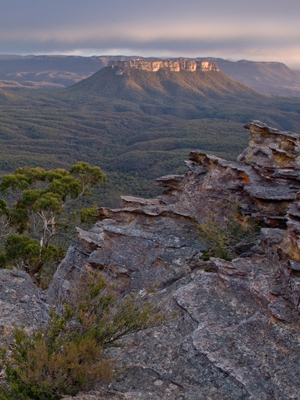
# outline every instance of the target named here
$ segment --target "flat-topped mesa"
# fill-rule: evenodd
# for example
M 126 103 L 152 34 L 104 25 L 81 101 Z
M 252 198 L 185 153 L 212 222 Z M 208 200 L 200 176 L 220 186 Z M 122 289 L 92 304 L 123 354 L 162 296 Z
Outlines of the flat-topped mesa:
M 124 71 L 130 68 L 153 72 L 156 72 L 161 69 L 167 69 L 174 72 L 179 72 L 183 70 L 192 72 L 199 71 L 220 71 L 216 64 L 208 61 L 198 61 L 182 58 L 176 60 L 172 59 L 160 60 L 139 60 L 141 59 L 122 61 L 114 61 L 109 64 L 112 68 L 116 69 L 116 75 L 122 75 Z
M 276 130 L 259 121 L 252 121 L 244 127 L 250 130 L 250 138 L 248 148 L 239 156 L 238 160 L 256 167 L 275 171 L 281 169 L 294 170 L 293 175 L 299 175 L 300 165 L 300 134 Z

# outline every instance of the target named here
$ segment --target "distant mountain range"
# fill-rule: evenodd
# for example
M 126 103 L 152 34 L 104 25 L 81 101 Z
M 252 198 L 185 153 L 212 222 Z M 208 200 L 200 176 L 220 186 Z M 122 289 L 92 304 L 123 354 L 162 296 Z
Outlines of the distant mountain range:
M 296 71 L 292 70 L 282 63 L 276 62 L 257 62 L 242 60 L 235 62 L 230 61 L 219 58 L 213 58 L 209 57 L 204 59 L 210 61 L 211 61 L 217 64 L 221 71 L 233 79 L 246 85 L 263 94 L 267 94 L 291 96 L 300 96 L 300 71 Z M 204 60 L 203 58 L 199 58 L 199 60 Z
M 127 60 L 129 57 L 117 56 L 90 57 L 70 56 L 20 56 L 0 55 L 0 87 L 5 88 L 17 87 L 49 89 L 62 88 L 69 86 L 91 75 L 100 69 L 106 66 L 113 60 Z M 130 57 L 131 60 L 136 57 Z
M 67 87 L 93 74 L 102 68 L 109 65 L 113 61 L 138 60 L 157 60 L 154 58 L 130 57 L 122 56 L 96 56 L 90 57 L 68 56 L 10 56 L 0 55 L 0 87 L 5 88 L 13 88 L 20 87 L 50 89 Z M 218 58 L 207 57 L 205 58 L 197 58 L 194 60 L 203 61 L 211 61 L 217 64 L 221 71 L 238 82 L 242 83 L 263 94 L 269 94 L 300 97 L 300 71 L 293 71 L 284 64 L 275 62 L 255 62 L 244 60 L 234 62 Z
M 186 107 L 193 103 L 201 102 L 204 98 L 215 99 L 223 98 L 227 97 L 227 101 L 231 98 L 256 98 L 260 95 L 248 87 L 231 79 L 223 73 L 218 70 L 215 64 L 210 63 L 211 70 L 203 70 L 201 68 L 192 72 L 187 68 L 184 68 L 179 71 L 174 70 L 176 66 L 166 68 L 155 69 L 152 62 L 145 61 L 141 67 L 133 67 L 129 66 L 125 63 L 117 63 L 111 67 L 106 67 L 97 72 L 90 77 L 81 81 L 67 89 L 67 93 L 77 93 L 86 98 L 88 98 L 92 95 L 134 102 L 141 102 L 159 106 L 165 103 Z M 151 72 L 151 67 L 155 70 Z
M 157 194 L 157 190 L 150 183 L 153 179 L 167 173 L 185 172 L 184 162 L 190 151 L 198 149 L 234 160 L 247 144 L 247 135 L 241 126 L 253 119 L 259 119 L 280 129 L 300 132 L 300 99 L 259 94 L 247 86 L 233 80 L 206 61 L 198 70 L 191 61 L 180 60 L 188 67 L 180 69 L 170 61 L 169 67 L 157 69 L 157 61 L 151 60 L 148 65 L 139 61 L 133 65 L 143 65 L 139 69 L 127 63 L 120 64 L 119 60 L 115 60 L 113 65 L 102 68 L 91 76 L 67 88 L 56 90 L 0 89 L 0 173 L 7 173 L 23 165 L 40 166 L 46 168 L 67 167 L 77 161 L 85 161 L 101 167 L 108 174 L 108 185 L 97 198 L 97 203 L 110 205 L 118 203 L 119 195 L 123 193 L 146 196 Z M 94 60 L 98 70 L 100 61 Z M 79 64 L 84 61 L 80 58 Z

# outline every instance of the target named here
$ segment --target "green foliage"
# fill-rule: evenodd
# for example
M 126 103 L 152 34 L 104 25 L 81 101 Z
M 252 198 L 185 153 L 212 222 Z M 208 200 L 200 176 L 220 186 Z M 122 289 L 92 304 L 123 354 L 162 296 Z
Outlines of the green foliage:
M 5 246 L 6 260 L 13 261 L 19 263 L 23 263 L 27 266 L 37 262 L 40 252 L 40 247 L 39 242 L 35 239 L 17 234 L 9 236 L 5 242 Z
M 212 214 L 206 219 L 204 224 L 199 224 L 200 234 L 202 239 L 207 242 L 209 249 L 209 254 L 222 259 L 229 260 L 233 259 L 233 254 L 230 248 L 230 243 L 231 239 L 227 227 L 220 227 L 217 221 L 216 215 Z M 205 260 L 209 259 L 206 252 L 203 259 Z
M 149 326 L 153 326 L 163 321 L 161 313 L 155 313 L 149 303 L 145 302 L 141 296 L 135 293 L 129 295 L 121 299 L 117 288 L 111 283 L 107 283 L 99 273 L 91 273 L 87 276 L 82 278 L 76 291 L 71 298 L 66 311 L 67 319 L 72 320 L 72 329 L 77 330 L 76 325 L 73 321 L 77 321 L 80 334 L 88 330 L 96 339 L 104 347 L 114 343 L 125 334 L 143 329 Z
M 36 168 L 25 167 L 16 169 L 13 173 L 4 176 L 0 185 L 0 189 L 4 194 L 9 190 L 19 192 L 19 197 L 16 206 L 23 208 L 27 207 L 37 210 L 41 210 L 60 211 L 64 203 L 71 199 L 75 199 L 84 194 L 90 194 L 90 188 L 98 184 L 106 184 L 106 177 L 99 167 L 92 167 L 87 163 L 79 162 L 70 167 L 70 172 L 61 168 L 47 171 L 40 167 Z M 0 204 L 0 209 L 4 208 L 6 204 Z
M 0 216 L 5 215 L 7 215 L 9 213 L 9 209 L 6 202 L 4 201 L 6 200 L 0 199 Z
M 7 258 L 5 253 L 1 252 L 0 253 L 0 269 L 3 268 L 7 267 L 6 266 Z
M 78 162 L 70 168 L 70 173 L 79 180 L 82 185 L 84 188 L 88 187 L 89 188 L 97 184 L 105 184 L 106 182 L 106 177 L 103 173 L 99 167 L 91 167 L 88 163 L 84 162 Z
M 96 221 L 96 219 L 98 208 L 97 206 L 92 206 L 92 207 L 80 209 L 80 219 L 82 223 L 95 223 Z
M 108 361 L 103 357 L 103 352 L 101 348 L 92 337 L 87 336 L 81 337 L 77 336 L 75 340 L 69 342 L 61 340 L 62 344 L 61 348 L 53 350 L 44 336 L 40 332 L 30 336 L 25 335 L 24 330 L 15 330 L 15 345 L 12 358 L 6 365 L 6 378 L 7 382 L 10 386 L 10 392 L 15 395 L 21 400 L 54 400 L 59 399 L 64 395 L 74 395 L 80 390 L 86 390 L 90 388 L 91 384 L 98 380 L 108 378 L 111 368 Z
M 201 239 L 207 243 L 208 251 L 203 252 L 202 259 L 205 261 L 209 260 L 210 256 L 221 258 L 230 261 L 241 253 L 245 247 L 249 247 L 252 243 L 258 231 L 258 225 L 248 216 L 241 215 L 238 211 L 237 205 L 232 205 L 231 211 L 226 219 L 222 218 L 216 214 L 212 213 L 207 217 L 205 223 L 199 225 Z
M 7 353 L 7 351 L 5 347 L 0 346 L 0 371 L 4 368 L 6 355 Z
M 9 207 L 8 207 L 6 202 L 2 199 L 0 199 L 0 239 L 6 236 L 10 233 L 10 212 Z M 1 265 L 1 261 L 0 263 Z
M 65 304 L 61 313 L 54 309 L 46 328 L 29 335 L 22 329 L 15 329 L 15 343 L 10 356 L 4 361 L 6 369 L 6 381 L 11 389 L 6 389 L 8 399 L 16 397 L 20 400 L 58 400 L 64 395 L 74 395 L 79 391 L 90 389 L 94 383 L 111 377 L 113 368 L 112 363 L 105 355 L 108 347 L 114 345 L 125 333 L 138 331 L 162 322 L 162 316 L 154 310 L 152 306 L 136 295 L 120 298 L 112 285 L 105 282 L 100 274 L 91 274 L 83 277 L 80 281 L 78 289 L 71 300 Z
M 32 208 L 33 210 L 34 211 L 38 213 L 47 212 L 58 215 L 60 214 L 62 210 L 64 197 L 62 198 L 61 199 L 60 195 L 51 191 L 52 192 L 41 193 L 34 203 Z
M 4 246 L 5 252 L 0 254 L 0 268 L 3 268 L 13 263 L 31 274 L 31 267 L 40 261 L 44 265 L 49 266 L 53 264 L 56 268 L 65 255 L 65 249 L 60 246 L 56 246 L 51 244 L 47 247 L 41 247 L 39 241 L 24 235 L 14 234 L 7 237 Z M 44 277 L 43 287 L 47 284 L 48 278 L 45 281 L 45 275 Z
M 20 262 L 32 276 L 40 271 L 46 260 L 55 259 L 54 255 L 62 253 L 49 247 L 54 237 L 62 226 L 60 222 L 60 216 L 68 206 L 85 195 L 91 193 L 91 188 L 97 184 L 105 184 L 106 177 L 99 167 L 92 167 L 87 163 L 79 162 L 70 167 L 70 171 L 60 168 L 53 170 L 47 171 L 40 167 L 32 168 L 26 167 L 18 168 L 12 173 L 3 177 L 0 188 L 4 194 L 8 194 L 8 198 L 12 204 L 11 197 L 17 196 L 16 200 L 9 208 L 4 200 L 0 198 L 0 215 L 3 228 L 1 236 L 5 236 L 4 229 L 9 225 L 18 235 L 13 235 L 8 238 L 5 246 L 7 254 L 6 260 Z
M 300 99 L 283 97 L 262 96 L 228 79 L 222 74 L 151 74 L 146 71 L 138 71 L 126 78 L 130 81 L 128 86 L 111 72 L 108 76 L 101 70 L 93 79 L 81 82 L 75 87 L 57 91 L 17 90 L 0 98 L 0 172 L 5 175 L 19 166 L 29 165 L 46 169 L 65 168 L 79 160 L 95 165 L 100 165 L 110 174 L 108 187 L 98 195 L 97 204 L 109 206 L 119 204 L 119 194 L 131 194 L 145 197 L 157 195 L 158 191 L 152 184 L 152 180 L 162 175 L 185 171 L 183 164 L 191 150 L 199 149 L 233 160 L 247 146 L 248 136 L 241 126 L 253 119 L 259 119 L 282 130 L 300 132 Z M 43 175 L 37 170 L 36 175 Z
M 42 258 L 44 263 L 54 262 L 57 264 L 64 258 L 65 254 L 65 250 L 63 247 L 50 244 L 48 247 L 43 247 L 42 250 Z

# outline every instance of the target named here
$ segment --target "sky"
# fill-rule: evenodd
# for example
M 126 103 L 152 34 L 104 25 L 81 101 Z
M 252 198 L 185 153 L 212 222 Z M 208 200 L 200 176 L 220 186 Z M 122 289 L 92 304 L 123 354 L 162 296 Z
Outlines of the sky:
M 242 59 L 257 61 L 276 61 L 283 62 L 292 68 L 300 70 L 300 0 L 169 0 L 12 0 L 0 0 L 0 54 L 60 54 L 90 56 L 95 55 L 134 55 L 150 57 L 219 57 L 235 61 Z

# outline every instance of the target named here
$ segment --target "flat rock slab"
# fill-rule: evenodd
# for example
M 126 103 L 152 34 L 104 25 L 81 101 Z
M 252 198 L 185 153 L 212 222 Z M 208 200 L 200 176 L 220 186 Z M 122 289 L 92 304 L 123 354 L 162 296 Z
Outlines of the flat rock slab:
M 169 293 L 165 292 L 164 296 L 166 314 L 174 316 L 162 326 L 154 328 L 126 337 L 122 343 L 122 347 L 111 352 L 118 366 L 124 366 L 124 370 L 109 387 L 117 393 L 123 393 L 125 399 L 134 399 L 145 400 L 149 399 L 196 400 L 208 399 L 221 400 L 295 400 L 299 398 L 300 364 L 297 350 L 300 344 L 300 335 L 297 327 L 274 322 L 254 300 L 252 295 L 241 297 L 234 288 L 220 286 L 217 274 L 201 272 L 189 283 Z

